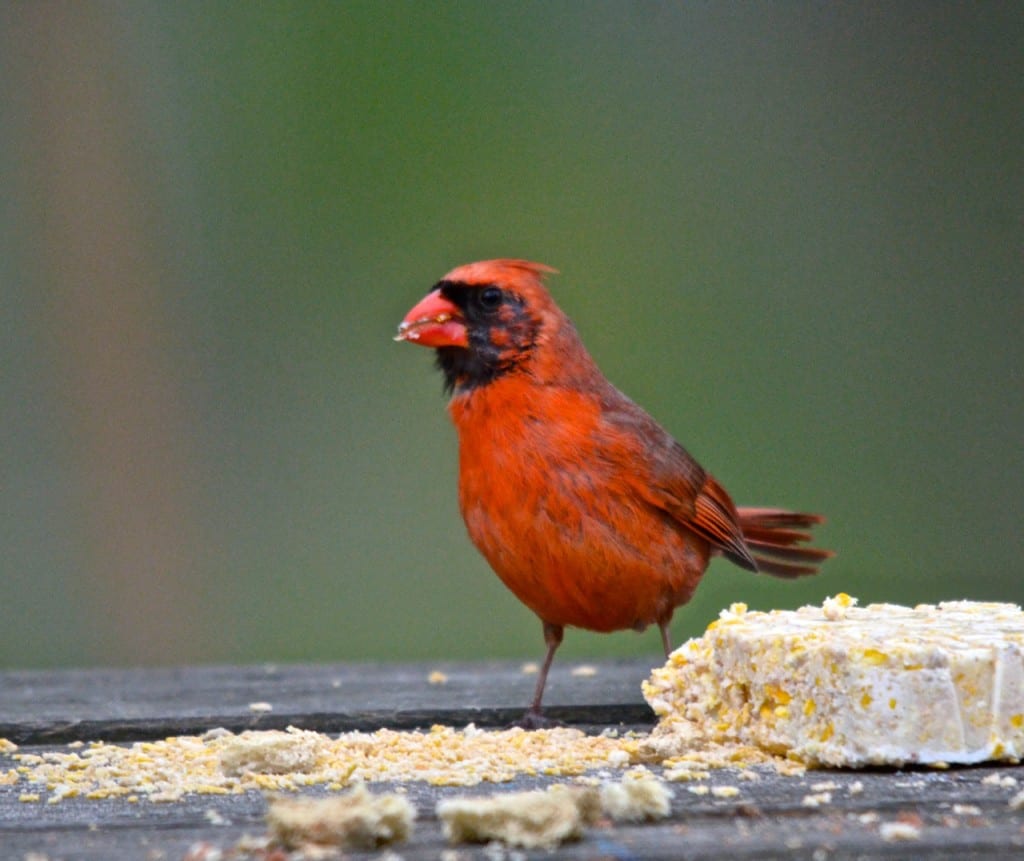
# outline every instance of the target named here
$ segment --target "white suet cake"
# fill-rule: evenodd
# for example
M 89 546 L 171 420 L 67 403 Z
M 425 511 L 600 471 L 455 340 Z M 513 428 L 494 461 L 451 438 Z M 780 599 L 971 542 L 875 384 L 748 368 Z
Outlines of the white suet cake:
M 804 607 L 796 611 L 751 612 L 742 604 L 733 605 L 700 636 L 685 643 L 644 684 L 644 694 L 661 721 L 647 744 L 651 752 L 666 756 L 707 743 L 746 744 L 811 765 L 854 766 L 1017 761 L 1024 753 L 1024 613 L 1013 604 L 958 601 L 912 607 L 884 604 L 856 607 L 856 600 L 842 593 L 817 607 Z

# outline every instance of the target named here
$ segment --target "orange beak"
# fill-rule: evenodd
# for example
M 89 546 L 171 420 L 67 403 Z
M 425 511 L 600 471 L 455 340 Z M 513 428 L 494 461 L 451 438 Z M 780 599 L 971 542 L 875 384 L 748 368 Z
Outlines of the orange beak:
M 468 348 L 468 334 L 459 308 L 441 295 L 440 290 L 434 290 L 410 310 L 398 327 L 398 333 L 393 340 L 400 341 L 407 341 L 420 345 L 433 348 L 449 346 Z

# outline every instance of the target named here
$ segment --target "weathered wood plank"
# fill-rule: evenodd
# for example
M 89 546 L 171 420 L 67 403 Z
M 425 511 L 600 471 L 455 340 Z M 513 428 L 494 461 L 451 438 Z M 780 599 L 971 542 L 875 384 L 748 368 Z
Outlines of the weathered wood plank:
M 448 663 L 11 672 L 0 673 L 0 735 L 16 739 L 27 753 L 69 750 L 53 740 L 94 739 L 130 741 L 209 729 L 281 728 L 289 724 L 328 731 L 426 726 L 434 723 L 500 725 L 520 715 L 536 677 L 523 673 L 518 662 L 481 664 Z M 1008 803 L 1024 786 L 1024 770 L 1003 766 L 929 771 L 810 772 L 800 777 L 782 777 L 766 766 L 753 769 L 757 780 L 735 769 L 714 770 L 706 781 L 675 785 L 672 818 L 658 824 L 591 828 L 583 842 L 560 847 L 559 858 L 763 859 L 780 857 L 818 859 L 984 859 L 1024 857 L 1024 813 Z M 0 859 L 22 859 L 30 851 L 61 859 L 160 858 L 177 861 L 199 840 L 226 851 L 244 834 L 262 834 L 266 801 L 257 794 L 188 796 L 170 804 L 68 798 L 57 804 L 19 802 L 26 785 L 0 786 Z M 573 675 L 571 662 L 555 668 L 549 694 L 553 715 L 599 728 L 610 723 L 652 724 L 639 690 L 652 661 L 601 662 L 594 675 Z M 436 858 L 446 846 L 433 808 L 440 798 L 548 786 L 553 780 L 535 777 L 470 789 L 434 787 L 423 783 L 373 786 L 374 790 L 402 789 L 420 810 L 413 841 L 395 848 L 406 859 Z M 888 842 L 879 827 L 896 821 L 918 824 L 916 840 Z M 461 859 L 490 857 L 483 848 L 458 848 Z M 429 684 L 428 675 L 437 669 L 447 676 L 446 684 Z M 270 702 L 271 713 L 251 712 L 251 702 Z M 715 796 L 714 787 L 735 786 L 736 795 Z M 0 772 L 15 764 L 0 756 Z M 690 791 L 700 785 L 710 788 L 703 796 Z M 808 796 L 818 796 L 818 806 L 809 805 Z M 551 857 L 542 851 L 526 857 Z
M 782 777 L 764 767 L 755 769 L 757 780 L 745 780 L 736 768 L 716 771 L 700 785 L 737 788 L 739 795 L 727 798 L 694 794 L 687 788 L 698 784 L 676 784 L 672 817 L 661 823 L 636 826 L 620 825 L 591 828 L 582 842 L 560 847 L 559 858 L 676 858 L 706 861 L 728 857 L 742 861 L 775 857 L 828 859 L 961 858 L 1010 858 L 1024 855 L 1024 813 L 1012 810 L 1007 802 L 1018 790 L 982 781 L 993 775 L 1016 778 L 1015 768 L 975 768 L 941 772 L 812 772 L 800 777 Z M 18 857 L 32 850 L 65 859 L 139 858 L 158 850 L 165 859 L 181 859 L 192 844 L 201 840 L 226 851 L 244 834 L 262 834 L 266 801 L 254 792 L 238 796 L 191 796 L 173 804 L 129 803 L 116 799 L 95 802 L 69 798 L 56 805 L 19 804 L 11 787 L 0 787 L 0 857 Z M 543 778 L 524 778 L 508 784 L 472 788 L 440 788 L 421 783 L 374 786 L 374 791 L 404 790 L 420 811 L 413 840 L 395 848 L 407 859 L 437 858 L 446 845 L 433 811 L 437 800 L 457 795 L 512 791 L 549 785 Z M 919 837 L 909 841 L 887 841 L 880 826 L 900 821 L 918 823 Z M 804 802 L 808 796 L 821 796 L 820 784 L 833 783 L 830 800 L 812 808 Z M 462 858 L 487 858 L 481 848 L 459 847 Z M 353 858 L 371 857 L 376 853 L 351 853 Z M 542 851 L 528 857 L 551 857 Z
M 283 728 L 290 725 L 320 731 L 403 729 L 435 724 L 503 726 L 521 716 L 531 696 L 536 677 L 523 672 L 521 662 L 437 663 L 407 664 L 284 665 L 0 672 L 0 735 L 20 744 L 102 739 L 111 741 L 159 738 L 174 734 L 199 733 L 218 725 L 233 730 Z M 640 684 L 657 660 L 602 661 L 593 675 L 573 675 L 579 665 L 566 662 L 553 668 L 546 697 L 548 715 L 571 724 L 650 724 L 654 717 L 640 694 Z M 444 684 L 432 684 L 427 678 L 436 670 L 448 677 Z M 269 702 L 272 712 L 252 711 L 253 702 Z

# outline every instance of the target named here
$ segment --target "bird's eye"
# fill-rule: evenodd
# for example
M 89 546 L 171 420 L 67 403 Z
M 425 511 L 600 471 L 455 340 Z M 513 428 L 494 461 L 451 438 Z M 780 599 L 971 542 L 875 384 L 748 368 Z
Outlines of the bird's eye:
M 503 298 L 503 293 L 498 287 L 488 286 L 478 293 L 478 301 L 480 306 L 483 310 L 491 312 L 495 310 L 502 304 Z

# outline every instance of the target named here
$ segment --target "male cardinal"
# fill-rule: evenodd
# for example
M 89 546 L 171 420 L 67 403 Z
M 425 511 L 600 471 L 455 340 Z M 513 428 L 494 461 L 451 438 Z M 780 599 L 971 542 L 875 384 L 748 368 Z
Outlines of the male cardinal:
M 812 539 L 805 529 L 824 520 L 820 516 L 771 508 L 737 508 L 724 488 L 657 422 L 606 379 L 584 347 L 571 321 L 557 306 L 541 281 L 552 268 L 525 260 L 499 259 L 463 265 L 446 274 L 402 320 L 395 339 L 433 348 L 450 397 L 449 410 L 459 436 L 459 505 L 470 537 L 504 584 L 541 619 L 547 651 L 523 726 L 542 726 L 541 702 L 549 669 L 566 625 L 602 632 L 659 625 L 666 656 L 670 653 L 670 624 L 675 608 L 689 601 L 713 555 L 721 554 L 744 569 L 788 578 L 811 574 L 832 552 L 800 545 Z

